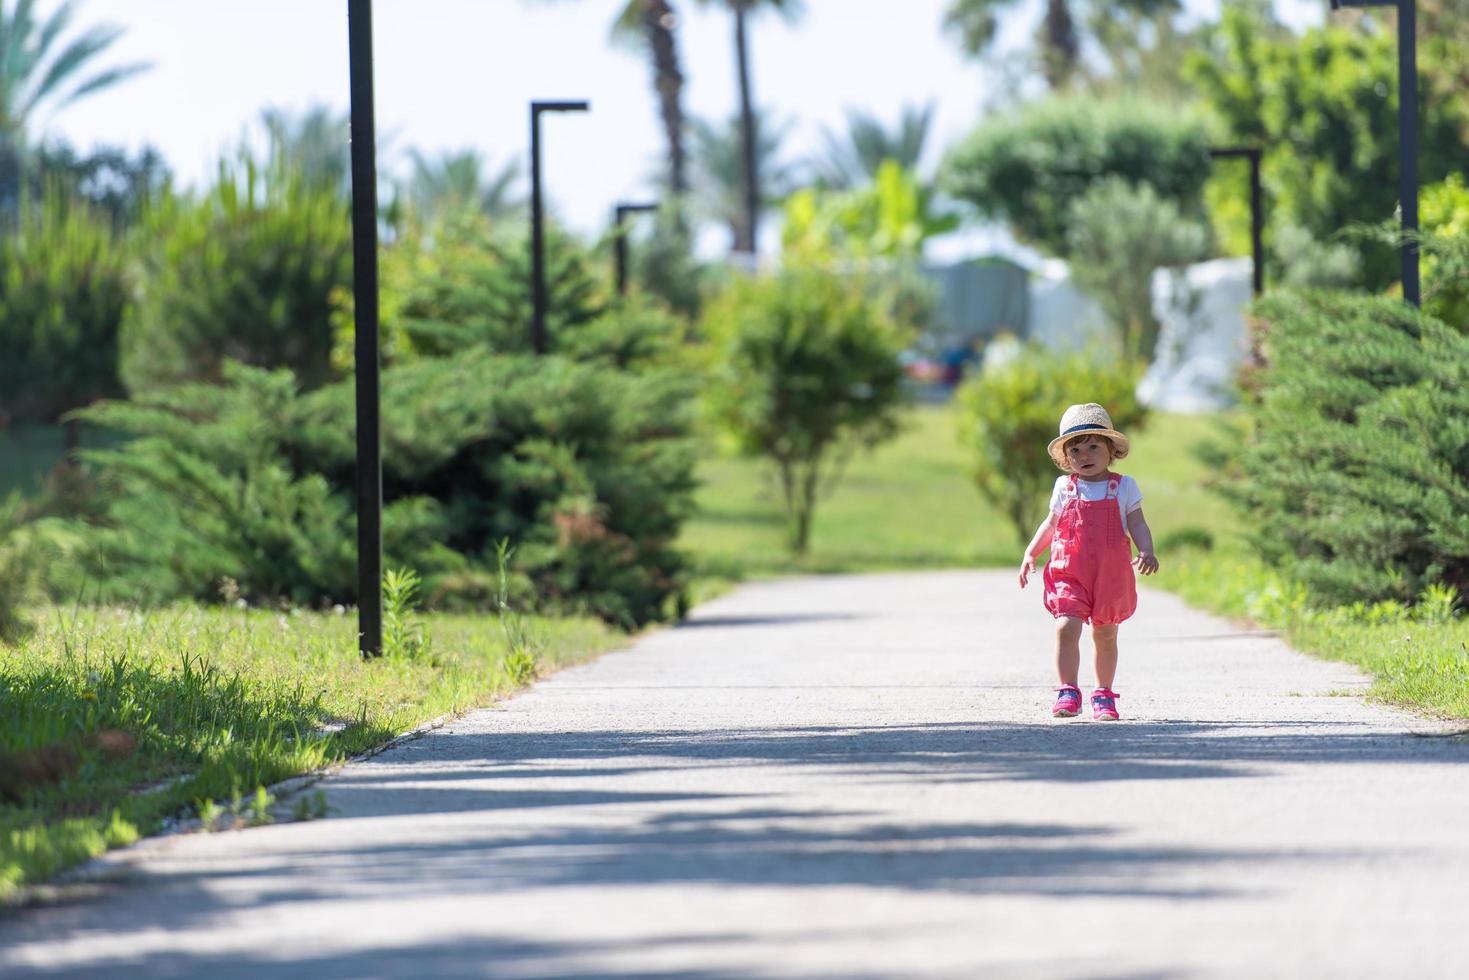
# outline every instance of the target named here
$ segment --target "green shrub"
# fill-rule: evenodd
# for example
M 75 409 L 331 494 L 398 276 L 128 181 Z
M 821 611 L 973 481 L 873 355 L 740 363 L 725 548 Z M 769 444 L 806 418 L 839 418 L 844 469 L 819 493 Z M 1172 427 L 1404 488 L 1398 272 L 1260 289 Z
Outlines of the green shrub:
M 628 627 L 662 617 L 665 602 L 682 588 L 684 563 L 672 544 L 692 505 L 694 451 L 690 440 L 692 384 L 686 372 L 643 365 L 636 373 L 620 369 L 602 356 L 580 363 L 563 356 L 504 356 L 479 346 L 451 359 L 426 359 L 390 368 L 383 376 L 384 489 L 388 499 L 426 497 L 441 507 L 446 544 L 479 571 L 494 573 L 498 543 L 507 539 L 516 549 L 518 571 L 530 580 L 536 600 L 548 608 L 583 610 Z M 353 487 L 352 387 L 344 382 L 302 399 L 291 452 L 299 467 L 319 470 L 344 495 Z M 429 596 L 441 585 L 422 564 Z
M 1440 319 L 1462 329 L 1469 329 L 1469 190 L 1460 174 L 1451 174 L 1444 182 L 1424 188 L 1422 204 L 1422 224 L 1428 235 L 1421 243 L 1425 309 Z
M 660 617 L 683 585 L 684 562 L 672 546 L 692 499 L 691 384 L 685 372 L 646 367 L 633 374 L 603 360 L 575 362 L 562 357 L 502 356 L 480 346 L 454 359 L 425 359 L 387 369 L 382 380 L 385 551 L 391 564 L 411 566 L 424 575 L 424 594 L 449 604 L 494 603 L 497 543 L 513 542 L 528 595 L 545 609 L 587 611 L 628 628 Z M 225 385 L 189 386 L 92 407 L 84 417 L 135 437 L 124 450 L 91 452 L 115 490 L 100 526 L 89 532 L 94 559 L 87 569 L 107 596 L 155 603 L 178 597 L 216 600 L 223 584 L 250 601 L 288 600 L 305 605 L 350 601 L 355 591 L 354 389 L 348 381 L 299 397 L 290 373 L 227 366 Z
M 38 206 L 23 205 L 17 229 L 0 240 L 0 422 L 53 422 L 66 411 L 121 392 L 118 376 L 118 335 L 128 300 L 124 252 L 115 241 L 110 222 L 85 205 L 48 192 Z
M 979 492 L 1009 520 L 1022 547 L 1029 540 L 1046 512 L 1050 491 L 1060 472 L 1045 450 L 1056 436 L 1061 415 L 1070 404 L 1096 402 L 1105 406 L 1119 431 L 1136 431 L 1145 423 L 1146 411 L 1134 394 L 1142 369 L 1133 362 L 1119 361 L 1092 353 L 1055 354 L 1037 346 L 1027 346 L 1003 361 L 992 362 L 959 389 L 961 442 L 973 452 L 972 474 Z
M 630 277 L 632 288 L 659 302 L 674 314 L 689 320 L 698 319 L 702 305 L 704 284 L 709 274 L 708 268 L 700 264 L 694 252 L 692 238 L 685 221 L 671 206 L 659 214 L 654 230 L 645 240 L 629 240 L 633 273 Z
M 1274 30 L 1263 20 L 1261 4 L 1227 4 L 1208 45 L 1191 53 L 1184 74 L 1225 130 L 1224 140 L 1263 147 L 1262 173 L 1272 227 L 1302 227 L 1315 241 L 1330 242 L 1347 226 L 1390 220 L 1398 203 L 1397 41 L 1393 30 L 1366 31 L 1334 21 L 1300 35 Z M 1432 183 L 1461 170 L 1469 143 L 1469 105 L 1462 98 L 1426 91 L 1420 101 L 1418 141 L 1423 182 Z M 1361 285 L 1374 290 L 1385 288 L 1398 277 L 1399 263 L 1389 246 L 1370 242 L 1362 251 Z M 1297 256 L 1282 253 L 1288 268 Z M 1430 67 L 1429 47 L 1425 41 L 1425 67 Z
M 707 308 L 702 328 L 710 343 L 714 364 L 707 396 L 711 411 L 748 453 L 766 456 L 775 466 L 786 506 L 792 550 L 804 554 L 809 540 L 810 523 L 819 494 L 835 484 L 842 462 L 856 449 L 870 447 L 895 435 L 903 397 L 902 374 L 898 360 L 905 338 L 864 293 L 864 284 L 808 268 L 795 268 L 773 277 L 740 279 Z
M 1202 189 L 1212 166 L 1207 154 L 1210 139 L 1201 119 L 1173 108 L 1127 100 L 1099 103 L 1095 99 L 1062 98 L 1025 106 L 1009 114 L 987 120 L 956 147 L 946 160 L 942 182 L 948 193 L 975 205 L 984 216 L 1006 222 L 1019 239 L 1054 255 L 1066 256 L 1073 204 L 1104 178 L 1119 177 L 1131 184 L 1146 185 L 1190 214 L 1201 209 Z
M 1205 258 L 1208 253 L 1208 227 L 1201 222 L 1184 216 L 1175 201 L 1161 197 L 1147 185 L 1132 185 L 1119 178 L 1109 178 L 1097 184 L 1072 206 L 1068 238 L 1072 275 L 1078 286 L 1097 302 L 1116 331 L 1125 358 L 1148 364 L 1153 359 L 1161 329 L 1153 305 L 1153 276 L 1156 269 L 1182 267 Z
M 1259 306 L 1266 366 L 1256 374 L 1257 396 L 1248 406 L 1255 435 L 1238 456 L 1241 479 L 1229 485 L 1258 530 L 1253 540 L 1263 556 L 1290 569 L 1317 602 L 1411 601 L 1434 582 L 1465 592 L 1469 585 L 1469 407 L 1469 336 L 1395 300 L 1329 293 L 1285 294 L 1268 298 Z
M 169 196 L 151 210 L 141 231 L 151 246 L 144 252 L 136 303 L 129 311 L 122 330 L 121 374 L 130 391 L 139 391 L 187 381 L 220 381 L 226 359 L 266 368 L 290 368 L 304 387 L 315 387 L 330 379 L 333 303 L 351 281 L 350 223 L 347 205 L 329 189 L 313 186 L 296 174 L 277 167 L 263 174 L 248 156 L 221 164 L 216 182 L 199 201 Z
M 355 521 L 350 498 L 318 473 L 292 466 L 291 444 L 297 400 L 294 377 L 287 371 L 269 372 L 226 363 L 221 385 L 191 385 L 140 395 L 130 401 L 103 402 L 79 414 L 87 420 L 134 437 L 121 448 L 86 452 L 84 457 L 101 468 L 112 495 L 98 525 L 90 530 L 90 562 L 74 572 L 83 580 L 60 583 L 68 592 L 94 594 L 104 598 L 157 603 L 183 597 L 215 602 L 223 590 L 251 602 L 286 600 L 306 605 L 352 601 L 355 593 Z M 384 512 L 386 551 L 397 561 L 424 567 L 440 531 L 438 510 L 427 500 L 404 499 L 393 502 Z
M 394 364 L 425 357 L 450 357 L 471 346 L 484 345 L 503 354 L 531 352 L 531 270 L 529 240 L 523 233 L 510 238 L 495 231 L 484 216 L 474 212 L 425 227 L 409 226 L 398 241 L 382 249 L 380 261 L 380 315 L 384 364 Z M 576 241 L 553 227 L 546 238 L 547 331 L 553 351 L 584 325 L 608 313 L 610 299 L 605 284 L 592 272 L 590 255 Z M 344 374 L 353 364 L 354 325 L 350 291 L 339 291 L 333 364 Z

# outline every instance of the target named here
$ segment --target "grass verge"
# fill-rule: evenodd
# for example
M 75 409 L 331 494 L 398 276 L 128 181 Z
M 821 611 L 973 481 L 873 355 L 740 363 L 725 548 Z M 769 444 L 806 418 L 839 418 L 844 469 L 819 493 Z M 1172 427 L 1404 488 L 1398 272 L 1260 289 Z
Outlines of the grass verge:
M 1353 663 L 1373 678 L 1368 696 L 1429 715 L 1449 719 L 1469 719 L 1469 619 L 1426 603 L 1410 610 L 1394 602 L 1323 610 L 1310 608 L 1303 592 L 1282 574 L 1236 546 L 1212 552 L 1188 551 L 1172 557 L 1154 583 L 1175 592 L 1191 604 L 1236 619 L 1244 619 L 1280 631 L 1293 648 L 1329 659 Z
M 487 703 L 529 680 L 493 616 L 424 616 L 433 636 L 430 655 L 363 661 L 356 652 L 355 619 L 348 614 L 178 608 L 147 613 L 119 610 L 56 612 L 19 646 L 0 646 L 0 902 L 15 901 L 24 885 L 45 880 L 69 866 L 158 830 L 165 818 L 191 806 L 217 813 L 222 802 L 237 813 L 264 786 L 349 758 L 433 719 Z M 580 619 L 529 620 L 543 670 L 577 662 L 626 642 L 597 621 Z

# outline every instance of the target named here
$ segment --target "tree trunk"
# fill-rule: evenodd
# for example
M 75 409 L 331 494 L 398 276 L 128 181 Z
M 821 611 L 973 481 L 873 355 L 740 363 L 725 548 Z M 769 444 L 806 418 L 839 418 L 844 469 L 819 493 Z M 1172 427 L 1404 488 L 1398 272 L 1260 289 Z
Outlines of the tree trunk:
M 804 475 L 800 491 L 800 508 L 797 517 L 795 549 L 797 555 L 804 556 L 808 553 L 810 530 L 816 502 L 820 465 L 820 456 L 808 463 L 809 468 Z
M 667 144 L 669 191 L 673 199 L 680 199 L 687 190 L 686 161 L 684 142 L 685 118 L 681 102 L 684 79 L 680 69 L 675 33 L 676 17 L 669 0 L 644 0 L 642 7 L 642 21 L 653 58 L 656 91 L 660 101 L 660 112 Z
M 1064 88 L 1070 81 L 1076 70 L 1079 57 L 1079 44 L 1074 20 L 1066 0 L 1047 0 L 1047 8 L 1043 26 L 1043 66 L 1048 85 L 1054 90 Z
M 735 22 L 735 38 L 740 94 L 741 132 L 743 168 L 743 202 L 744 218 L 743 227 L 739 228 L 735 246 L 736 251 L 747 253 L 753 261 L 756 254 L 756 247 L 760 201 L 756 151 L 758 140 L 751 90 L 746 32 L 746 23 L 749 0 L 732 0 Z

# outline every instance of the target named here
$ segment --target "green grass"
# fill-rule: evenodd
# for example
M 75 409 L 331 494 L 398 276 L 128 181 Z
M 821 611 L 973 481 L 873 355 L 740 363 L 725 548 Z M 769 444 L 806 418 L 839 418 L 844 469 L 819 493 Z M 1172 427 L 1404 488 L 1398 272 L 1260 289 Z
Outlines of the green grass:
M 696 515 L 687 524 L 680 543 L 691 552 L 702 574 L 727 579 L 794 572 L 832 572 L 886 569 L 1017 565 L 1024 544 L 1015 531 L 979 494 L 967 474 L 967 454 L 957 438 L 955 410 L 946 405 L 913 408 L 907 412 L 901 437 L 851 461 L 834 492 L 818 504 L 807 557 L 792 558 L 785 545 L 785 517 L 779 489 L 764 461 L 712 453 L 700 464 Z M 1217 533 L 1232 534 L 1238 522 L 1227 506 L 1203 485 L 1208 475 L 1189 448 L 1214 433 L 1218 424 L 1211 417 L 1155 415 L 1147 429 L 1136 434 L 1132 455 L 1117 468 L 1137 478 L 1145 496 L 1144 509 L 1157 539 L 1186 528 L 1212 528 Z
M 0 646 L 0 754 L 0 835 L 0 902 L 17 897 L 22 885 L 45 880 L 68 866 L 157 830 L 163 819 L 187 807 L 246 813 L 261 787 L 344 759 L 444 714 L 484 704 L 526 681 L 492 616 L 424 616 L 432 632 L 431 657 L 364 661 L 356 653 L 355 616 L 181 607 L 147 614 L 124 610 L 56 611 L 20 646 Z M 550 668 L 581 660 L 626 641 L 595 620 L 559 619 L 529 622 L 541 643 L 541 664 Z M 35 761 L 43 747 L 67 746 L 79 765 L 57 784 L 17 780 L 19 758 Z M 120 759 L 96 741 L 97 732 L 123 732 L 137 747 Z
M 1422 619 L 1417 613 L 1392 603 L 1346 609 L 1318 610 L 1310 608 L 1301 589 L 1238 546 L 1212 552 L 1189 551 L 1175 558 L 1159 577 L 1157 584 L 1176 592 L 1188 602 L 1226 616 L 1280 630 L 1294 648 L 1329 659 L 1355 664 L 1372 677 L 1369 696 L 1435 717 L 1469 720 L 1469 617 Z

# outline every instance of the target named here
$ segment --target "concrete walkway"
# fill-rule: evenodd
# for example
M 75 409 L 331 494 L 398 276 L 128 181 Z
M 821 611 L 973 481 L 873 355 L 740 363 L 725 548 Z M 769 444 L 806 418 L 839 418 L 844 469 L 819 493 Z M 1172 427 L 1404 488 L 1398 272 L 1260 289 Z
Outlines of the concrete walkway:
M 0 976 L 193 977 L 1082 977 L 1445 977 L 1469 976 L 1460 942 L 1469 905 L 1469 744 L 1437 725 L 1364 703 L 1355 671 L 1295 654 L 1271 637 L 1242 632 L 1151 591 L 1122 635 L 1121 724 L 1049 721 L 1049 624 L 1035 591 L 1019 594 L 1009 573 L 940 573 L 793 580 L 749 586 L 698 610 L 691 622 L 543 682 L 524 695 L 337 773 L 324 783 L 335 818 L 240 832 L 160 838 L 107 859 L 118 880 L 94 896 L 0 920 Z

